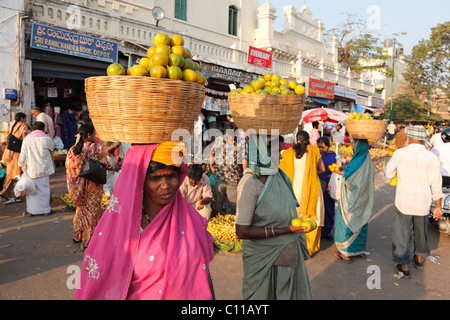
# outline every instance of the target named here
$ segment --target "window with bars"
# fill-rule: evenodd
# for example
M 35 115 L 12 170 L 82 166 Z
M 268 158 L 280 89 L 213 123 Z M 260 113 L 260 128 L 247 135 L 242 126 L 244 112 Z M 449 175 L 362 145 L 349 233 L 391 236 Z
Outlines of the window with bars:
M 175 0 L 175 11 L 174 15 L 176 19 L 187 21 L 187 0 Z
M 229 8 L 229 18 L 228 33 L 231 35 L 237 36 L 238 30 L 238 11 L 235 7 L 231 6 Z

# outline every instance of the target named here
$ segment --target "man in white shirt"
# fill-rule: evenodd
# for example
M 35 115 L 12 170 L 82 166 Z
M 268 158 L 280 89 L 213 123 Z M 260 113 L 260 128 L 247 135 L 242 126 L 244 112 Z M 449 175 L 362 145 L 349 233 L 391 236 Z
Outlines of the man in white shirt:
M 388 138 L 386 139 L 390 140 L 393 140 L 395 137 L 395 133 L 396 127 L 393 121 L 391 121 L 389 125 L 387 127 L 388 134 Z
M 46 134 L 53 140 L 55 133 L 53 122 L 53 120 L 50 116 L 45 113 L 41 111 L 39 107 L 34 107 L 31 110 L 32 115 L 36 118 L 36 122 L 40 122 L 44 123 L 45 127 L 46 128 L 42 131 Z
M 51 210 L 50 201 L 50 191 L 49 176 L 54 173 L 53 154 L 54 142 L 43 131 L 45 127 L 44 123 L 38 121 L 33 124 L 33 131 L 23 140 L 21 152 L 19 157 L 18 164 L 22 169 L 35 184 L 36 188 L 35 194 L 26 194 L 27 210 L 23 215 L 30 217 L 37 215 L 43 215 L 47 216 L 55 213 Z
M 414 261 L 417 268 L 423 268 L 426 257 L 431 253 L 427 242 L 427 222 L 429 210 L 433 199 L 436 205 L 433 214 L 434 219 L 439 220 L 442 215 L 442 177 L 440 171 L 439 159 L 432 153 L 426 150 L 424 143 L 427 137 L 426 131 L 423 126 L 414 126 L 408 128 L 406 135 L 408 139 L 408 146 L 397 150 L 393 155 L 386 167 L 386 179 L 391 180 L 397 175 L 397 183 L 393 227 L 393 259 L 396 264 L 397 274 L 401 277 L 410 278 L 409 268 L 411 247 L 414 244 Z
M 443 186 L 450 186 L 450 128 L 447 128 L 438 134 L 440 135 L 442 144 L 435 146 L 431 151 L 438 156 L 440 163 L 441 173 L 443 180 Z
M 432 146 L 435 147 L 444 145 L 444 142 L 442 138 L 442 132 L 444 131 L 444 127 L 443 126 L 439 126 L 436 133 L 430 138 L 430 141 L 429 141 Z
M 342 124 L 338 123 L 331 131 L 331 134 L 333 142 L 338 144 L 339 145 L 344 145 L 345 143 L 343 139 L 343 136 L 340 131 L 342 128 Z

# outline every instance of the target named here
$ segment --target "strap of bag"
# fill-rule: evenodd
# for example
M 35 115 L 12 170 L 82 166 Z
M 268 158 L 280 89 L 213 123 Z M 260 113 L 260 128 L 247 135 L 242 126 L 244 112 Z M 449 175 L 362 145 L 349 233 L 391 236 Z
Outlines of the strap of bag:
M 20 128 L 22 126 L 18 126 L 14 132 L 13 133 L 13 129 L 17 126 L 16 125 L 20 123 L 18 122 L 16 122 L 13 126 L 11 130 L 11 134 L 14 135 L 15 135 Z
M 88 147 L 87 148 L 85 158 L 88 158 L 88 155 L 90 147 L 93 143 L 90 143 Z M 95 150 L 96 146 L 97 143 L 95 141 L 94 146 L 94 154 L 95 154 Z M 96 159 L 95 155 L 94 155 L 93 159 Z

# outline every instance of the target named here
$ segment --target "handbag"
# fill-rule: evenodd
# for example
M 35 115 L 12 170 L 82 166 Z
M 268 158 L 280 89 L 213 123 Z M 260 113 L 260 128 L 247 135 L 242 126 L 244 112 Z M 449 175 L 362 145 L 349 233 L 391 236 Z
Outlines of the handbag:
M 95 158 L 88 158 L 88 154 L 91 143 L 87 149 L 85 157 L 83 160 L 81 170 L 78 176 L 85 179 L 93 182 L 97 184 L 105 184 L 107 180 L 107 171 L 106 167 Z
M 14 152 L 20 153 L 21 152 L 22 140 L 18 138 L 14 135 L 20 128 L 20 126 L 18 127 L 14 133 L 10 133 L 7 138 L 7 143 L 6 148 Z

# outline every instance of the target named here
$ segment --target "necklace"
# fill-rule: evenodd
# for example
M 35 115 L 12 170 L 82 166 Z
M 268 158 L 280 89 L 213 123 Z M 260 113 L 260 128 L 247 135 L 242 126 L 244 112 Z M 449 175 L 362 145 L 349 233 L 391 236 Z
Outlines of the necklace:
M 154 219 L 150 219 L 150 217 L 148 216 L 149 215 L 144 212 L 143 214 L 146 219 L 148 222 L 149 223 Z

